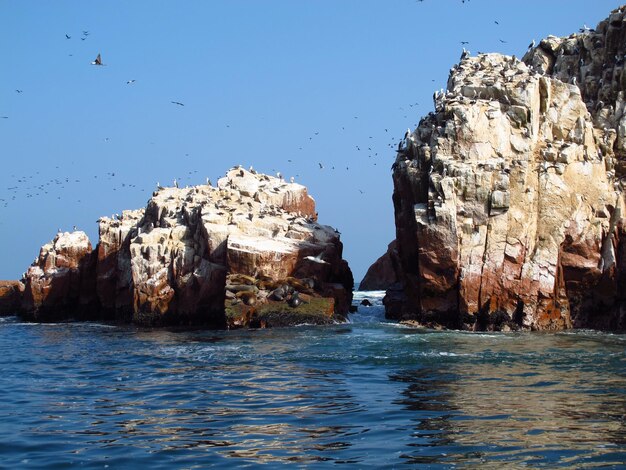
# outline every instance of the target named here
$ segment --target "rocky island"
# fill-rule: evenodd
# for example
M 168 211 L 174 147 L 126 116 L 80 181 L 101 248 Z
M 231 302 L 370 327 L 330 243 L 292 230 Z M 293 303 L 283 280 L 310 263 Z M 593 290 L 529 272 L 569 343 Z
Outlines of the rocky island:
M 399 282 L 389 289 L 385 300 L 387 317 L 427 325 L 466 329 L 514 329 L 555 330 L 570 328 L 626 329 L 626 250 L 624 226 L 624 179 L 626 175 L 626 72 L 623 65 L 626 57 L 626 8 L 620 7 L 594 29 L 586 28 L 566 38 L 548 37 L 534 47 L 534 40 L 523 59 L 499 54 L 464 54 L 450 72 L 447 89 L 434 94 L 435 111 L 424 117 L 415 131 L 408 130 L 393 167 L 395 223 L 398 260 L 395 274 Z
M 58 233 L 52 241 L 41 248 L 39 255 L 19 282 L 4 282 L 0 287 L 0 311 L 18 313 L 30 321 L 50 321 L 71 319 L 128 321 L 141 325 L 169 325 L 202 326 L 217 328 L 281 326 L 302 323 L 326 323 L 345 318 L 351 301 L 353 281 L 349 265 L 342 258 L 342 245 L 337 230 L 318 223 L 314 200 L 300 184 L 236 167 L 219 180 L 216 187 L 209 184 L 184 188 L 159 186 L 144 209 L 123 211 L 121 215 L 99 218 L 99 241 L 95 250 L 83 231 Z
M 492 53 L 474 55 L 464 50 L 459 63 L 452 67 L 446 89 L 434 94 L 434 111 L 422 119 L 416 129 L 407 131 L 392 167 L 396 238 L 363 279 L 361 289 L 386 289 L 386 317 L 424 326 L 474 330 L 558 330 L 571 328 L 626 329 L 626 219 L 624 212 L 626 177 L 626 7 L 620 7 L 594 29 L 586 28 L 565 38 L 552 36 L 530 45 L 523 58 Z M 99 240 L 95 250 L 84 232 L 60 233 L 44 247 L 21 281 L 0 282 L 0 312 L 20 312 L 24 318 L 40 321 L 64 319 L 116 319 L 143 325 L 199 325 L 211 327 L 272 326 L 336 321 L 349 311 L 354 283 L 336 229 L 318 224 L 314 201 L 302 185 L 236 167 L 214 185 L 158 188 L 144 209 L 124 211 L 120 216 L 99 219 Z

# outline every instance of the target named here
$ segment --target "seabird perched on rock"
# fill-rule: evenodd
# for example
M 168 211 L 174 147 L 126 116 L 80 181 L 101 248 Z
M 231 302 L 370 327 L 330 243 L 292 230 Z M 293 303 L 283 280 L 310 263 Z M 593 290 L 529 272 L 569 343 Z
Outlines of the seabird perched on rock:
M 175 177 L 173 181 L 174 187 L 178 188 L 179 187 L 178 182 L 176 178 Z
M 101 66 L 106 65 L 102 63 L 101 59 L 101 55 L 99 52 L 95 60 L 91 62 L 91 65 L 96 65 Z
M 528 46 L 528 48 L 529 50 L 535 47 L 535 43 L 536 45 L 534 38 Z
M 460 59 L 462 62 L 465 59 L 470 57 L 470 52 L 464 48 L 463 47 L 462 53 Z

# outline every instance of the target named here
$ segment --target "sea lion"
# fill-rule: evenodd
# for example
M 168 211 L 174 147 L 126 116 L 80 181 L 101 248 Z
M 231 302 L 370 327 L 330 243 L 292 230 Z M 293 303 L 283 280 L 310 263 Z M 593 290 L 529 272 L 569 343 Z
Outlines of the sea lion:
M 255 305 L 257 301 L 256 294 L 253 292 L 246 291 L 242 291 L 237 293 L 237 298 L 241 299 L 241 300 L 245 305 L 250 306 Z
M 253 285 L 256 283 L 256 279 L 253 277 L 245 275 L 245 274 L 234 273 L 229 275 L 228 275 L 227 279 L 230 284 L 238 284 Z
M 307 284 L 306 284 L 300 280 L 292 277 L 287 277 L 286 281 L 291 287 L 298 291 L 310 291 L 310 289 Z
M 255 293 L 259 291 L 257 287 L 253 285 L 241 284 L 227 284 L 226 286 L 226 290 L 233 292 L 243 292 L 241 291 L 253 292 Z
M 259 289 L 264 290 L 272 290 L 276 289 L 279 285 L 280 284 L 275 281 L 271 280 L 259 280 L 256 285 Z
M 304 284 L 308 289 L 313 290 L 315 287 L 315 280 L 312 278 L 304 278 L 302 279 L 301 280 L 302 284 Z
M 285 299 L 286 293 L 282 287 L 278 287 L 271 292 L 269 296 L 272 300 L 274 300 L 281 301 Z
M 302 302 L 300 298 L 299 299 L 299 294 L 296 290 L 292 295 L 288 301 L 288 305 L 293 308 L 295 308 L 299 306 Z

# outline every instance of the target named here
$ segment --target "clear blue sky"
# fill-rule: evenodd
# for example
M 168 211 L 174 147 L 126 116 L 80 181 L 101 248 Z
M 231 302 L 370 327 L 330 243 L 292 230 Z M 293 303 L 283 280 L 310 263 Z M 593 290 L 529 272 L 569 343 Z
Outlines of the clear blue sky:
M 445 86 L 450 67 L 458 61 L 464 40 L 472 53 L 497 51 L 522 57 L 530 40 L 573 33 L 585 24 L 593 27 L 620 3 L 606 0 L 465 0 L 389 0 L 55 1 L 0 0 L 0 118 L 0 173 L 0 279 L 17 279 L 38 253 L 40 246 L 53 238 L 58 228 L 71 231 L 73 224 L 86 231 L 96 246 L 98 217 L 144 206 L 157 182 L 167 186 L 176 178 L 183 184 L 202 184 L 208 176 L 214 181 L 235 164 L 252 165 L 260 171 L 296 177 L 316 199 L 321 222 L 340 229 L 346 256 L 358 281 L 394 237 L 391 167 L 396 142 L 432 109 L 432 93 Z M 105 67 L 89 65 L 99 52 Z

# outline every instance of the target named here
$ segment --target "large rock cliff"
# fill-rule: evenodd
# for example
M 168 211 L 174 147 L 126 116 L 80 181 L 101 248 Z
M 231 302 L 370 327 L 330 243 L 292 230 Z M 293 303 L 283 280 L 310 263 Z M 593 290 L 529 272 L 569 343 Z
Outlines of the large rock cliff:
M 348 312 L 353 282 L 349 267 L 342 257 L 342 245 L 337 231 L 330 227 L 318 224 L 315 203 L 304 186 L 239 168 L 231 169 L 215 188 L 209 184 L 185 188 L 158 188 L 145 209 L 126 211 L 112 218 L 99 218 L 99 242 L 95 251 L 83 232 L 59 233 L 52 242 L 42 247 L 39 257 L 26 272 L 22 308 L 27 318 L 41 320 L 65 318 L 100 318 L 130 320 L 138 324 L 153 325 L 173 324 L 219 326 L 280 325 L 301 322 L 325 322 Z
M 625 10 L 622 6 L 596 28 L 565 38 L 549 37 L 527 53 L 523 60 L 498 54 L 462 55 L 460 63 L 452 68 L 446 91 L 434 95 L 435 111 L 424 118 L 413 132 L 408 132 L 393 167 L 395 221 L 403 290 L 390 292 L 386 304 L 389 317 L 466 329 L 503 328 L 560 329 L 573 327 L 622 328 L 626 327 L 625 290 L 624 199 L 622 178 L 626 173 L 626 116 L 624 109 L 626 34 Z

